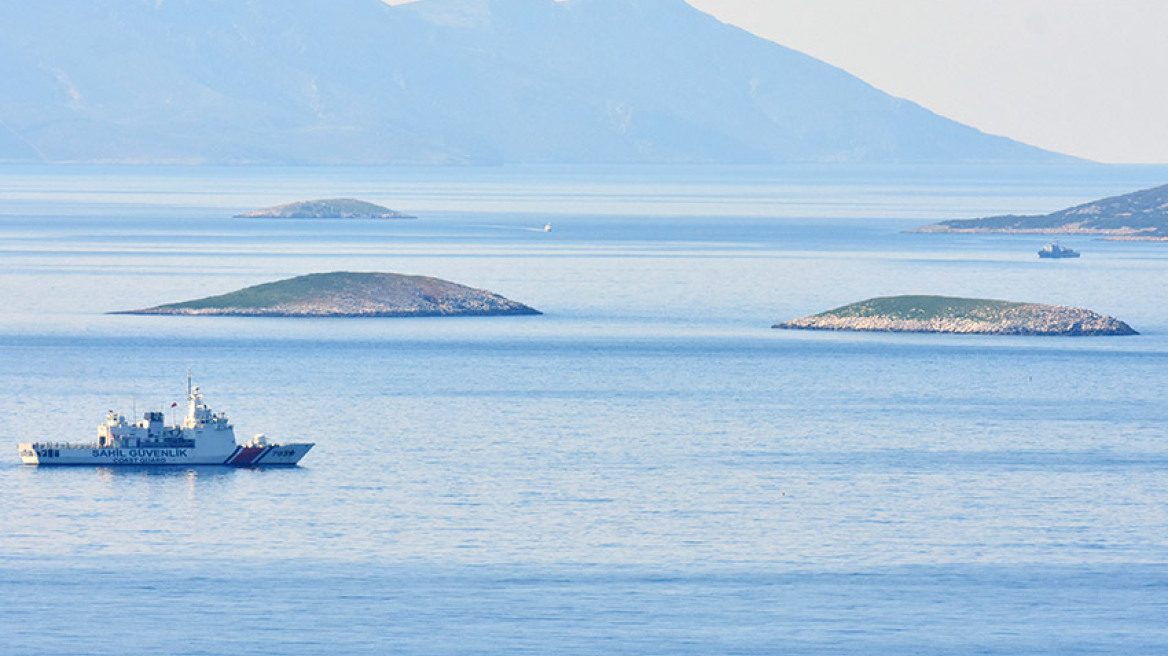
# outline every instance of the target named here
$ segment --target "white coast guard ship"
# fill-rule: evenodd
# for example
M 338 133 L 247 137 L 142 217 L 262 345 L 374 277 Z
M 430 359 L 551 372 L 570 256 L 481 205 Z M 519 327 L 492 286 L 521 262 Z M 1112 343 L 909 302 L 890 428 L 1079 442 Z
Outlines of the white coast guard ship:
M 118 465 L 141 466 L 164 465 L 221 465 L 241 467 L 280 465 L 294 465 L 313 447 L 314 443 L 269 444 L 263 435 L 257 435 L 245 444 L 237 444 L 232 426 L 225 413 L 214 413 L 204 402 L 199 388 L 191 386 L 188 375 L 188 411 L 181 425 L 165 426 L 163 412 L 146 412 L 142 421 L 130 424 L 123 415 L 111 411 L 98 429 L 97 441 L 93 443 L 71 443 L 39 442 L 18 444 L 23 463 L 37 465 Z

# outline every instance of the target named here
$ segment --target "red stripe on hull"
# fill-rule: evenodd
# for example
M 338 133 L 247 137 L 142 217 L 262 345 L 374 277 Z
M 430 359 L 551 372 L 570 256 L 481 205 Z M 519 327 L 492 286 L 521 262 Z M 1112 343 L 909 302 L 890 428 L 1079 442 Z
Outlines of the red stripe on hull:
M 264 451 L 253 459 L 251 464 L 258 465 L 262 459 L 270 453 L 271 453 L 274 447 L 269 445 L 264 447 Z
M 231 460 L 229 464 L 237 466 L 243 466 L 248 464 L 267 448 L 265 447 L 243 447 L 238 456 Z
M 236 446 L 235 450 L 224 460 L 222 464 L 226 465 L 231 463 L 231 460 L 241 451 L 242 447 Z

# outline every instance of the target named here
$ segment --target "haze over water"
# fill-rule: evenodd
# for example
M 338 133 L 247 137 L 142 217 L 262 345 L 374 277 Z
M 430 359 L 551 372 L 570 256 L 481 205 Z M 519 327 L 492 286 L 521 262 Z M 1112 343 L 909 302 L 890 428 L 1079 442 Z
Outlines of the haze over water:
M 1084 257 L 1070 262 L 1038 261 L 1041 236 L 905 235 L 902 230 L 940 219 L 1045 211 L 1161 182 L 1163 168 L 983 171 L 902 169 L 893 174 L 796 169 L 503 170 L 285 169 L 32 169 L 0 168 L 0 433 L 7 446 L 0 468 L 7 509 L 0 519 L 0 641 L 29 654 L 368 654 L 1157 653 L 1168 650 L 1168 497 L 1165 390 L 1168 386 L 1168 253 L 1163 244 L 1064 239 Z M 214 294 L 295 275 L 337 270 L 427 274 L 494 291 L 545 311 L 542 317 L 398 320 L 181 318 L 103 314 Z M 189 367 L 214 409 L 228 412 L 239 435 L 318 443 L 297 469 L 38 469 L 19 465 L 17 439 L 89 440 L 107 410 L 144 412 L 181 400 Z M 873 296 L 929 293 L 1079 305 L 1123 319 L 1143 334 L 1129 338 L 1024 338 L 800 333 L 770 330 L 770 324 Z M 237 211 L 294 199 L 351 195 L 417 214 L 417 222 L 246 221 L 227 218 Z

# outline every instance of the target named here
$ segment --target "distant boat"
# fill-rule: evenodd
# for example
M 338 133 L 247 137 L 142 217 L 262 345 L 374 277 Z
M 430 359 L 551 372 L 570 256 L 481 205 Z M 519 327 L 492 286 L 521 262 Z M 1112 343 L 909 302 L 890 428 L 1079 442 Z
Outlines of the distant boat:
M 1080 258 L 1080 253 L 1072 249 L 1060 246 L 1056 241 L 1048 244 L 1038 251 L 1039 258 L 1050 258 L 1054 259 L 1067 258 Z
M 550 232 L 552 229 L 552 225 L 551 223 L 547 223 L 543 228 L 544 232 Z

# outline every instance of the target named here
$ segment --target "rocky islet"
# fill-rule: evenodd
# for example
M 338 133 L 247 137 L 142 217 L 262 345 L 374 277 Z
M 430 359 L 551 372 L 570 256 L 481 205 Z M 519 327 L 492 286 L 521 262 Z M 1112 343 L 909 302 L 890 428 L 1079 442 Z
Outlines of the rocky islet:
M 983 299 L 973 299 L 937 296 L 895 296 L 870 299 L 810 316 L 776 324 L 772 328 L 806 330 L 891 332 L 942 333 L 994 335 L 1099 336 L 1108 335 L 1132 335 L 1139 334 L 1124 322 L 1083 308 Z

